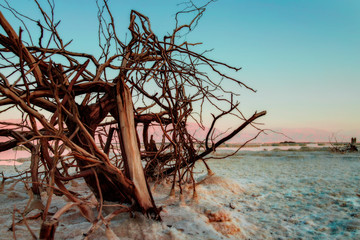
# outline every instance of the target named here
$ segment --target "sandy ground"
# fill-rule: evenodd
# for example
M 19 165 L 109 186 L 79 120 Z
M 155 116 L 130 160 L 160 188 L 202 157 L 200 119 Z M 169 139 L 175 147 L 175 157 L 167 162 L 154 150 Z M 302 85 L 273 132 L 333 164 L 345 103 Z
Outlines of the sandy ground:
M 197 199 L 192 199 L 192 185 L 184 186 L 184 197 L 169 197 L 170 186 L 166 183 L 152 187 L 156 204 L 163 207 L 161 214 L 163 222 L 155 222 L 137 213 L 133 214 L 125 213 L 120 214 L 111 221 L 108 228 L 102 223 L 87 239 L 360 239 L 360 154 L 335 154 L 323 151 L 256 151 L 252 149 L 223 160 L 212 160 L 208 162 L 215 174 L 209 178 L 200 163 L 196 170 L 198 174 Z M 0 239 L 13 239 L 15 234 L 17 239 L 31 239 L 31 234 L 23 221 L 15 226 L 15 231 L 8 231 L 13 222 L 22 221 L 22 213 L 26 212 L 29 196 L 25 182 L 7 181 L 0 189 Z M 59 224 L 55 237 L 57 239 L 84 239 L 92 225 L 80 213 L 77 207 L 73 207 L 59 218 Z M 67 187 L 87 198 L 92 203 L 94 216 L 98 215 L 97 202 L 82 180 L 67 182 Z M 69 202 L 64 196 L 54 196 L 49 211 L 53 214 Z M 41 218 L 26 221 L 32 232 L 38 236 L 41 223 Z M 13 166 L 1 166 L 1 170 L 8 174 L 17 174 Z M 115 207 L 104 207 L 103 217 L 108 216 L 114 211 Z M 43 190 L 41 202 L 45 203 L 47 199 L 46 189 Z M 33 210 L 25 216 L 29 217 L 37 215 L 40 210 Z M 16 167 L 20 170 L 28 166 L 28 161 Z M 214 154 L 221 156 L 230 150 L 221 150 Z M 20 211 L 14 213 L 14 208 Z
M 258 229 L 241 218 L 233 216 L 232 212 L 237 211 L 231 202 L 218 202 L 216 196 L 242 195 L 244 190 L 237 182 L 217 176 L 212 176 L 205 179 L 197 188 L 198 197 L 195 201 L 192 197 L 192 186 L 184 188 L 187 197 L 168 197 L 170 186 L 162 184 L 157 186 L 154 190 L 154 197 L 158 206 L 164 207 L 161 215 L 163 222 L 156 222 L 136 213 L 132 215 L 125 213 L 120 214 L 111 221 L 110 228 L 118 239 L 246 239 L 246 235 L 261 234 Z M 8 181 L 5 185 L 0 195 L 1 206 L 0 211 L 0 224 L 1 228 L 0 239 L 12 239 L 15 234 L 17 239 L 30 239 L 31 235 L 24 222 L 16 225 L 14 231 L 9 230 L 13 222 L 18 222 L 23 218 L 19 212 L 14 213 L 14 209 L 18 209 L 21 213 L 26 212 L 29 196 L 24 183 L 20 182 Z M 61 216 L 55 239 L 84 239 L 84 233 L 88 232 L 92 225 L 82 216 L 77 208 L 75 206 Z M 84 182 L 78 180 L 67 183 L 71 190 L 80 193 L 84 196 L 91 195 L 90 190 L 86 187 Z M 53 196 L 50 212 L 55 212 L 68 202 L 66 197 Z M 105 225 L 102 225 L 90 235 L 88 239 L 108 239 Z M 34 234 L 38 235 L 41 222 L 40 218 L 26 221 Z M 105 217 L 117 208 L 105 206 L 103 216 Z M 98 213 L 96 209 L 96 199 L 90 197 L 90 201 L 94 203 L 93 208 L 94 216 Z M 38 214 L 39 210 L 36 209 L 27 214 L 27 218 Z M 42 195 L 43 203 L 47 198 L 47 194 L 43 191 Z

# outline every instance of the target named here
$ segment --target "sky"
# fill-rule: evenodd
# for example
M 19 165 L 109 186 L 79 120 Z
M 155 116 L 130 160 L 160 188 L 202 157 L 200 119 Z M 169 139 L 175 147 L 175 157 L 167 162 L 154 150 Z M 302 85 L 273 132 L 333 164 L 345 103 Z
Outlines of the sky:
M 198 52 L 208 49 L 213 49 L 207 56 L 243 69 L 237 73 L 228 73 L 258 91 L 254 93 L 243 88 L 240 92 L 240 109 L 249 117 L 256 111 L 267 110 L 267 115 L 261 119 L 266 128 L 314 128 L 332 132 L 356 130 L 360 129 L 360 15 L 360 1 L 356 0 L 219 0 L 210 4 L 195 30 L 185 37 L 188 42 L 202 42 Z M 56 0 L 55 16 L 61 20 L 59 31 L 65 40 L 74 40 L 68 48 L 78 51 L 90 52 L 97 47 L 97 9 L 95 0 Z M 149 17 L 153 31 L 161 36 L 172 30 L 175 23 L 173 15 L 184 7 L 181 1 L 151 0 L 117 1 L 111 0 L 109 1 L 115 20 L 119 35 L 124 37 L 129 21 L 130 10 L 134 9 Z M 36 17 L 37 11 L 30 0 L 9 1 L 11 5 L 23 13 Z M 8 12 L 2 9 L 3 13 L 13 25 L 19 24 Z M 204 2 L 194 0 L 195 5 Z

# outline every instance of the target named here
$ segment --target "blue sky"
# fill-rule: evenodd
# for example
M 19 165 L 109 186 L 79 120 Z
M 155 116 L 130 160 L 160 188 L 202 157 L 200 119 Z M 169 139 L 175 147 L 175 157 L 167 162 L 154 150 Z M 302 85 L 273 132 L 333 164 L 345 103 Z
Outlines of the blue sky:
M 334 132 L 342 130 L 360 129 L 360 93 L 360 1 L 356 0 L 219 0 L 210 5 L 195 31 L 186 37 L 188 41 L 204 43 L 198 50 L 214 49 L 208 56 L 235 66 L 244 67 L 240 72 L 232 75 L 257 90 L 257 94 L 250 92 L 244 88 L 239 99 L 241 103 L 240 107 L 248 117 L 256 110 L 267 110 L 268 114 L 262 120 L 267 128 L 317 128 Z M 97 47 L 97 10 L 95 1 L 87 0 L 57 0 L 56 5 L 56 17 L 62 20 L 59 30 L 65 40 L 74 40 L 70 48 L 79 51 L 91 51 Z M 149 0 L 119 1 L 109 0 L 117 24 L 119 36 L 124 36 L 129 20 L 130 9 L 134 9 L 146 15 L 150 18 L 154 32 L 161 35 L 172 30 L 174 25 L 174 13 L 182 8 L 181 1 Z M 10 1 L 13 6 L 25 13 L 32 14 L 36 13 L 31 0 Z M 14 20 L 7 11 L 2 11 L 9 21 Z

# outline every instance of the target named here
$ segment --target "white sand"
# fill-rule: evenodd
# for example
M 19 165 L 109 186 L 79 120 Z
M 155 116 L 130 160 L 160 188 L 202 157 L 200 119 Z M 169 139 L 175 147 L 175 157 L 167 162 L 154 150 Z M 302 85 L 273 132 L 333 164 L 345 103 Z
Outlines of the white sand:
M 209 164 L 216 175 L 205 179 L 197 188 L 198 200 L 193 200 L 191 196 L 192 190 L 191 186 L 186 186 L 184 190 L 188 195 L 183 199 L 168 197 L 170 185 L 157 185 L 153 192 L 156 203 L 164 208 L 161 214 L 163 222 L 155 222 L 137 213 L 131 218 L 128 213 L 122 213 L 111 221 L 110 228 L 119 239 L 290 239 L 360 239 L 360 153 L 341 155 L 320 151 L 316 152 L 268 151 L 243 152 L 224 160 L 210 160 Z M 14 207 L 24 212 L 29 197 L 23 183 L 8 182 L 0 194 L 0 224 L 1 228 L 0 239 L 11 239 L 14 233 L 8 230 L 12 223 L 12 215 Z M 76 207 L 61 216 L 55 239 L 82 239 L 91 226 L 79 212 Z M 90 196 L 91 192 L 80 179 L 74 183 L 69 182 L 67 186 L 85 196 Z M 54 196 L 49 212 L 55 212 L 67 203 L 65 197 Z M 23 223 L 15 227 L 17 239 L 31 239 L 29 232 Z M 104 224 L 91 235 L 88 239 L 107 239 Z M 28 220 L 29 225 L 35 234 L 38 235 L 41 220 Z M 201 164 L 197 168 L 199 181 L 207 176 Z M 9 166 L 4 166 L 1 171 L 6 170 L 6 174 L 16 172 Z M 34 210 L 26 216 L 34 216 L 39 210 Z M 15 221 L 21 220 L 20 214 L 15 213 Z M 112 209 L 105 209 L 104 217 L 110 213 Z M 219 150 L 216 154 L 220 155 L 228 150 Z M 44 203 L 46 199 L 45 191 L 42 195 Z M 94 207 L 95 217 L 97 213 Z
M 251 229 L 256 232 L 256 227 L 248 223 L 242 217 L 234 217 L 228 203 L 226 204 L 217 202 L 216 196 L 228 196 L 234 194 L 243 194 L 243 189 L 236 183 L 217 176 L 211 176 L 198 186 L 198 200 L 193 200 L 191 185 L 184 189 L 187 193 L 186 199 L 181 199 L 178 197 L 169 197 L 168 194 L 170 189 L 170 185 L 160 185 L 156 187 L 154 196 L 158 206 L 163 206 L 163 211 L 161 212 L 162 222 L 157 222 L 150 220 L 138 213 L 132 218 L 126 212 L 121 214 L 111 221 L 111 228 L 115 235 L 121 239 L 233 239 L 244 239 L 246 233 Z M 28 199 L 23 183 L 19 182 L 15 186 L 13 182 L 5 185 L 4 191 L 0 195 L 1 206 L 0 211 L 0 222 L 1 228 L 0 239 L 11 239 L 13 232 L 8 230 L 12 223 L 12 212 L 15 207 L 22 211 L 25 209 Z M 82 217 L 77 208 L 73 208 L 62 216 L 56 234 L 56 239 L 84 239 L 83 234 L 87 232 L 92 225 Z M 28 239 L 32 237 L 23 223 L 15 227 L 15 232 L 17 239 Z M 54 212 L 58 209 L 64 206 L 67 202 L 65 197 L 53 196 L 52 206 L 49 212 Z M 76 181 L 70 189 L 86 196 L 90 194 L 83 181 Z M 89 239 L 106 239 L 105 228 L 103 225 L 93 233 Z M 41 219 L 36 220 L 29 220 L 28 222 L 33 232 L 38 234 L 40 229 Z M 116 208 L 105 208 L 105 216 Z M 32 216 L 39 212 L 37 209 L 27 215 Z M 15 217 L 16 221 L 20 220 L 21 216 L 16 212 Z M 42 195 L 43 200 L 47 199 L 45 191 Z M 95 215 L 98 213 L 93 208 Z

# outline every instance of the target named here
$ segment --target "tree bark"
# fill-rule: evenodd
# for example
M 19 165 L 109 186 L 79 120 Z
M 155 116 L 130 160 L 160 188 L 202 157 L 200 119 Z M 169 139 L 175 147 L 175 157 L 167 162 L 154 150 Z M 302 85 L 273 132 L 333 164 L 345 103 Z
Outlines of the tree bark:
M 133 106 L 131 94 L 129 89 L 121 79 L 117 84 L 116 89 L 117 111 L 118 109 L 118 122 L 120 133 L 119 135 L 122 153 L 123 159 L 124 157 L 125 172 L 134 185 L 135 196 L 138 206 L 143 213 L 150 214 L 155 214 L 155 218 L 159 218 L 158 211 L 156 207 L 152 196 L 147 184 L 141 161 L 140 148 L 139 150 L 134 118 Z
M 42 240 L 51 240 L 55 239 L 55 235 L 56 229 L 58 225 L 58 220 L 51 219 L 53 220 L 45 220 L 42 224 L 41 226 L 39 238 Z

